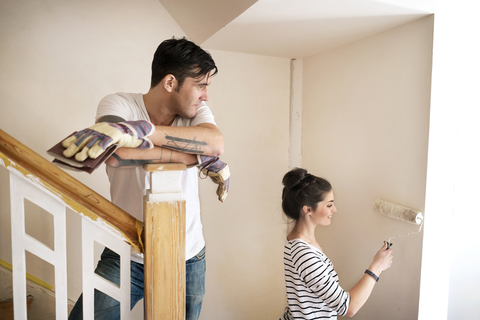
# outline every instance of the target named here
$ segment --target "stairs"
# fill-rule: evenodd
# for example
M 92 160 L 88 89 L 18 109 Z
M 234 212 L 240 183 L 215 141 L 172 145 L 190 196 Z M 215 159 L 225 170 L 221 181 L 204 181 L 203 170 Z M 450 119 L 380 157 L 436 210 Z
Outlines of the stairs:
M 31 279 L 27 279 L 27 294 L 28 320 L 55 319 L 55 292 L 44 285 Z M 12 272 L 3 262 L 0 266 L 0 320 L 13 320 L 13 301 Z M 70 300 L 68 301 L 69 311 L 73 308 L 75 302 Z

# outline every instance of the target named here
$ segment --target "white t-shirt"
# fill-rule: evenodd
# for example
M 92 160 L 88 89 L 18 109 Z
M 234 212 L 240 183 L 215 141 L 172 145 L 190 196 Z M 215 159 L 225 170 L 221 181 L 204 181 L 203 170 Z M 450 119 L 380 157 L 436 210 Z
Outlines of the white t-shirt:
M 110 183 L 111 201 L 137 219 L 143 221 L 143 198 L 150 186 L 150 175 L 141 167 L 116 168 L 107 166 L 107 173 Z M 186 202 L 186 260 L 192 258 L 205 246 L 200 215 L 200 204 L 198 194 L 198 170 L 195 166 L 181 173 L 180 180 L 180 189 Z M 139 93 L 115 93 L 107 96 L 100 101 L 95 119 L 108 115 L 118 116 L 127 121 L 150 120 L 148 113 L 144 105 L 143 94 Z M 215 124 L 213 114 L 206 104 L 202 103 L 193 119 L 186 119 L 177 115 L 172 125 L 180 127 L 196 126 L 202 123 L 210 123 Z M 132 248 L 132 260 L 143 264 L 143 256 Z

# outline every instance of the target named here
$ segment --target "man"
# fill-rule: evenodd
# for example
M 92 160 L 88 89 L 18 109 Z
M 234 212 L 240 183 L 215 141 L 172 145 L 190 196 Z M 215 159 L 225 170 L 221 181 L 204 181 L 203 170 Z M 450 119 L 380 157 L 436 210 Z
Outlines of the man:
M 217 73 L 217 68 L 210 54 L 186 39 L 170 39 L 161 43 L 154 55 L 150 90 L 145 94 L 118 93 L 107 96 L 100 102 L 97 112 L 95 125 L 82 131 L 69 141 L 64 141 L 66 156 L 74 156 L 80 161 L 89 156 L 95 159 L 109 144 L 116 143 L 121 147 L 107 161 L 107 173 L 110 181 L 112 202 L 138 219 L 143 221 L 143 197 L 149 186 L 148 173 L 142 168 L 142 164 L 176 162 L 194 166 L 219 174 L 211 179 L 219 184 L 217 192 L 220 200 L 224 201 L 228 188 L 228 167 L 217 158 L 223 153 L 224 143 L 223 136 L 214 121 L 213 115 L 204 102 L 208 100 L 208 89 L 213 75 Z M 198 319 L 205 290 L 205 242 L 203 237 L 198 194 L 198 168 L 192 167 L 181 173 L 180 188 L 186 201 L 186 319 Z M 106 248 L 95 272 L 115 283 L 119 283 L 119 260 L 117 254 Z M 132 255 L 132 283 L 131 308 L 143 297 L 143 257 L 135 251 Z M 119 319 L 118 302 L 100 292 L 95 291 L 95 317 L 101 319 Z M 70 315 L 69 319 L 82 319 L 82 298 L 80 297 Z

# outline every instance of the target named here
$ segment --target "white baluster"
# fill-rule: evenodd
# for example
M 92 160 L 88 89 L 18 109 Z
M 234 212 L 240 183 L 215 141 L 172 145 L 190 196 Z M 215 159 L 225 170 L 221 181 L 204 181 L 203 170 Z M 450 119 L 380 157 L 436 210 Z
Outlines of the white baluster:
M 130 319 L 130 246 L 122 239 L 104 230 L 88 219 L 84 218 L 82 221 L 82 242 L 83 276 L 83 309 L 84 319 L 94 319 L 94 289 L 101 291 L 120 302 L 120 312 L 122 320 Z M 95 268 L 94 255 L 94 243 L 96 242 L 103 245 L 116 252 L 120 257 L 120 287 L 117 286 L 94 273 Z
M 56 319 L 66 319 L 68 315 L 67 292 L 66 255 L 66 207 L 57 197 L 28 180 L 23 177 L 11 172 L 10 177 L 11 203 L 12 247 L 12 251 L 14 306 L 15 319 L 27 319 L 26 300 L 26 270 L 25 251 L 28 251 L 49 263 L 55 267 L 55 279 Z M 27 199 L 42 208 L 53 216 L 54 226 L 54 250 L 51 249 L 41 242 L 25 233 L 25 211 L 24 200 Z

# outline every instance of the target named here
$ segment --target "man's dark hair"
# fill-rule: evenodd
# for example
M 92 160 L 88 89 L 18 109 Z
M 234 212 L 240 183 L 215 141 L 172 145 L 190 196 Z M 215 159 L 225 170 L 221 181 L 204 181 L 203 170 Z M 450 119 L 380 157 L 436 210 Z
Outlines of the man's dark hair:
M 173 74 L 179 83 L 178 90 L 187 77 L 199 79 L 203 77 L 213 70 L 212 76 L 218 72 L 216 65 L 210 54 L 194 43 L 185 38 L 177 39 L 173 38 L 164 41 L 159 45 L 154 55 L 152 67 L 151 89 L 159 84 L 164 77 L 169 74 Z

